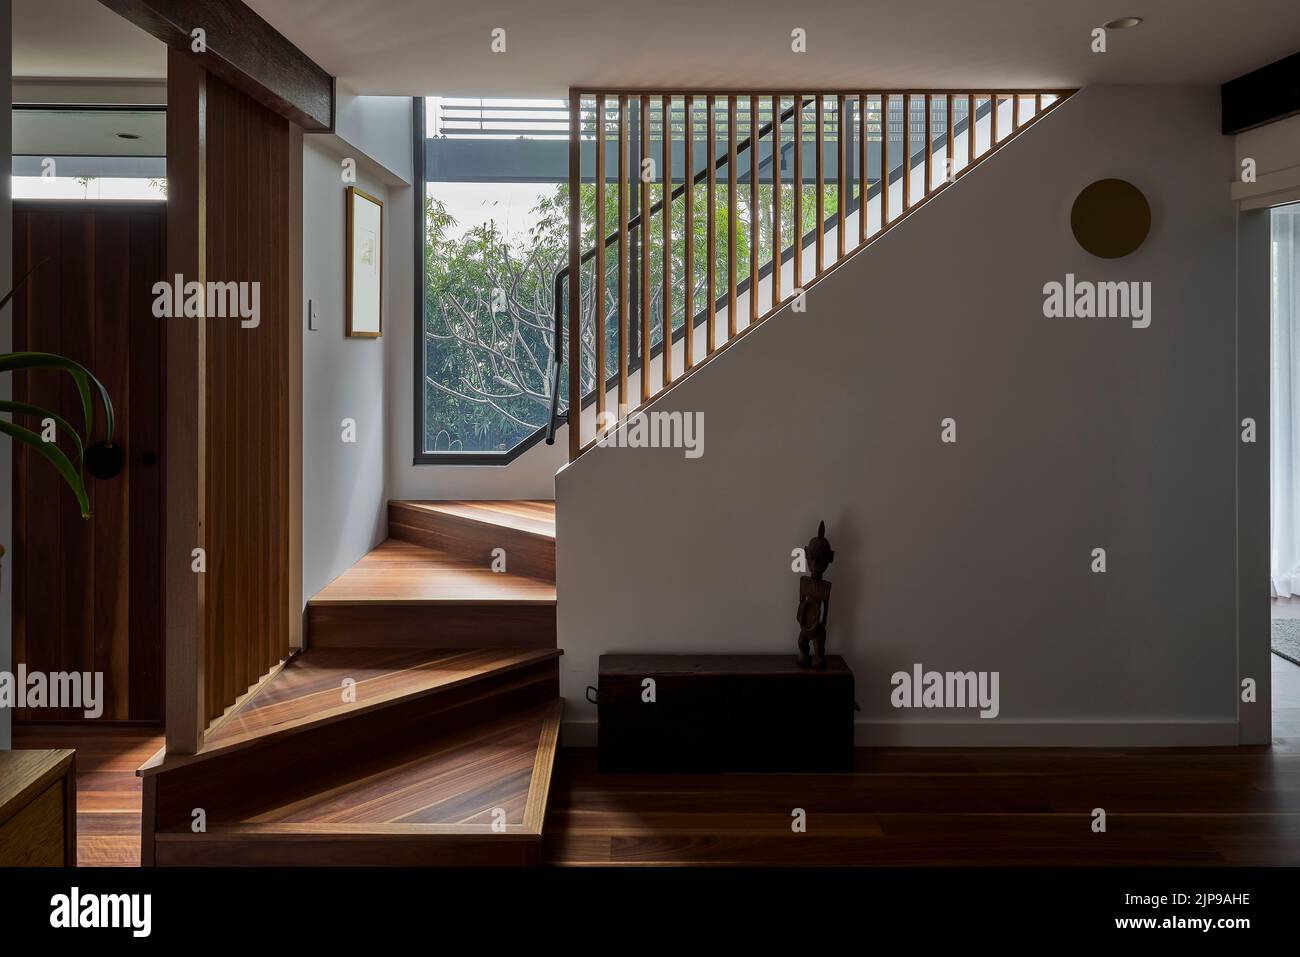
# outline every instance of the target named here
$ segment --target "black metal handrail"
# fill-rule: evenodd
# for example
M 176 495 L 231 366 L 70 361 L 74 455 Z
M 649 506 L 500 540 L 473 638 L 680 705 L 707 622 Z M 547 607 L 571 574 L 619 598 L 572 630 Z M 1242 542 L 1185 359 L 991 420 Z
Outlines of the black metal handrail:
M 564 300 L 562 296 L 562 284 L 571 267 L 567 264 L 556 272 L 553 288 L 555 316 L 551 405 L 545 441 L 546 445 L 553 445 L 558 421 L 558 395 L 563 359 L 563 338 Z M 758 129 L 757 136 L 758 141 L 770 134 L 778 121 L 783 124 L 794 117 L 796 111 L 806 108 L 809 103 L 815 102 L 815 97 L 809 97 L 791 106 L 780 114 L 779 119 L 772 119 Z M 730 160 L 731 148 L 729 144 L 727 152 L 716 158 L 692 177 L 691 184 L 706 182 L 710 169 L 717 170 L 726 166 Z M 643 217 L 654 215 L 662 210 L 665 200 L 661 199 L 646 210 L 629 219 L 627 227 L 629 233 L 641 223 Z M 752 148 L 755 137 L 751 135 L 736 144 L 737 160 L 744 150 Z M 597 247 L 593 245 L 579 258 L 579 268 L 595 258 Z M 670 192 L 666 201 L 670 203 L 685 193 L 686 181 Z M 618 229 L 606 236 L 603 246 L 607 247 L 616 242 L 623 231 Z M 603 378 L 603 369 L 597 379 Z M 570 409 L 574 401 L 570 396 Z M 671 139 L 666 137 L 665 142 L 670 143 Z M 572 203 L 576 198 L 570 197 Z

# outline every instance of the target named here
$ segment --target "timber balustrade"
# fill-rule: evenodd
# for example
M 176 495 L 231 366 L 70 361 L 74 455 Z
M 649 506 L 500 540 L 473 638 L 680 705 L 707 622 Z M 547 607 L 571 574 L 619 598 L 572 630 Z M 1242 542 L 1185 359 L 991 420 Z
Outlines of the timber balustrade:
M 1069 90 L 836 90 L 832 91 L 573 89 L 569 98 L 569 263 L 556 278 L 555 409 L 567 331 L 569 417 L 569 459 L 574 460 L 599 441 L 602 435 L 804 292 L 842 262 L 880 236 L 1068 97 Z M 640 403 L 632 405 L 633 377 Z

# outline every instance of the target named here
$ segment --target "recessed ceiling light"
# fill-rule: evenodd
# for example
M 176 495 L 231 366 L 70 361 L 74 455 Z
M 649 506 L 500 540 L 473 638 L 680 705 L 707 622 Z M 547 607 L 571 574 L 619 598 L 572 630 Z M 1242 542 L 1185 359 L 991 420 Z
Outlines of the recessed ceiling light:
M 140 135 L 132 133 L 120 132 L 115 135 L 119 138 L 126 140 L 136 140 L 140 139 Z
M 1104 24 L 1104 28 L 1108 30 L 1120 30 L 1135 27 L 1144 22 L 1142 17 L 1123 17 L 1112 20 Z

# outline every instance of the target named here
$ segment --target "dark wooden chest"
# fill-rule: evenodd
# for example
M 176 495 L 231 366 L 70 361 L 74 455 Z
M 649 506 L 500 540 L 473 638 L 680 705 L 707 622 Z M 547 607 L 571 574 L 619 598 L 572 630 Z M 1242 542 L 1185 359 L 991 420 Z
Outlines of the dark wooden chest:
M 833 772 L 851 770 L 853 749 L 854 675 L 840 656 L 828 656 L 825 671 L 799 668 L 794 651 L 785 655 L 601 655 L 599 662 L 598 712 L 599 766 L 602 771 L 692 771 Z

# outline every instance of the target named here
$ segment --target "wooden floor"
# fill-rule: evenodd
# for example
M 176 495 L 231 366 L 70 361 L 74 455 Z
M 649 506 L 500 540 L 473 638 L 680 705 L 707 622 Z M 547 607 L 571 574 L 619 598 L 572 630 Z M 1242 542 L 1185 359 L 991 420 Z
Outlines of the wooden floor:
M 1199 749 L 859 749 L 852 775 L 602 775 L 596 771 L 594 749 L 562 749 L 547 824 L 543 860 L 554 865 L 893 865 L 897 866 L 1300 865 L 1300 668 L 1273 655 L 1274 747 Z M 1091 831 L 1092 811 L 1099 806 L 1107 812 L 1106 834 Z M 796 807 L 807 812 L 807 832 L 793 833 L 790 816 Z
M 83 727 L 69 726 L 14 727 L 14 748 L 71 748 L 76 749 L 78 865 L 83 866 L 138 866 L 140 849 L 141 784 L 135 770 L 163 745 L 162 728 Z
M 556 865 L 623 864 L 939 864 L 1094 865 L 1300 864 L 1300 669 L 1273 655 L 1274 739 L 1273 748 L 1123 750 L 899 749 L 860 751 L 855 775 L 769 775 L 597 776 L 593 750 L 565 749 L 558 760 L 546 824 L 545 860 Z M 133 771 L 162 744 L 158 732 L 74 729 L 35 732 L 16 729 L 15 747 L 77 747 L 79 858 L 82 865 L 133 865 L 138 862 L 139 782 Z M 1108 810 L 1107 833 L 1095 835 L 1090 828 L 1094 806 Z M 806 834 L 790 832 L 791 811 L 798 806 L 808 813 Z

